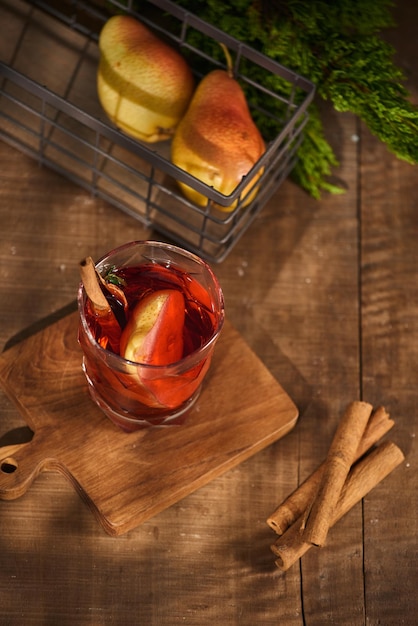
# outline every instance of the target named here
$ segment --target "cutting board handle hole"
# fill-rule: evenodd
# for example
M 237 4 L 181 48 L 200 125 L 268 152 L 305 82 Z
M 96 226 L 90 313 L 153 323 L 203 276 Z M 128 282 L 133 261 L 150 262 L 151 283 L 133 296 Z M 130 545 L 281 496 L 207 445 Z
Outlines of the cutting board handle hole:
M 17 470 L 18 466 L 17 462 L 12 458 L 7 458 L 1 461 L 1 463 L 0 468 L 3 473 L 7 474 L 11 474 L 15 472 Z

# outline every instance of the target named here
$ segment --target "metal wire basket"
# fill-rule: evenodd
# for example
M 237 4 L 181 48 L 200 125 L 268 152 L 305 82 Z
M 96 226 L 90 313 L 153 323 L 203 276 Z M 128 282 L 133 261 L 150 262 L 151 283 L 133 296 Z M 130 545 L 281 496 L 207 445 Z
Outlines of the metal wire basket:
M 11 27 L 4 30 L 0 43 L 0 137 L 26 153 L 129 214 L 146 226 L 210 261 L 219 262 L 223 260 L 295 164 L 307 117 L 307 109 L 316 91 L 312 83 L 168 0 L 141 0 L 141 15 L 136 11 L 133 2 L 60 0 L 30 1 L 3 0 L 0 10 L 0 20 Z M 97 42 L 101 28 L 110 15 L 123 9 L 144 22 L 160 36 L 182 51 L 199 80 L 210 69 L 226 66 L 216 53 L 220 43 L 225 44 L 234 56 L 234 75 L 247 92 L 254 120 L 266 120 L 273 130 L 273 137 L 265 137 L 268 149 L 230 196 L 225 196 L 171 163 L 169 141 L 152 144 L 142 143 L 119 131 L 105 116 L 96 94 L 96 76 L 99 58 Z M 207 205 L 202 208 L 188 201 L 179 190 L 178 179 L 208 197 Z M 244 189 L 262 171 L 258 195 L 245 207 L 240 197 Z M 269 86 L 271 75 L 280 80 L 280 89 L 274 92 Z M 214 204 L 222 205 L 226 211 L 215 208 Z

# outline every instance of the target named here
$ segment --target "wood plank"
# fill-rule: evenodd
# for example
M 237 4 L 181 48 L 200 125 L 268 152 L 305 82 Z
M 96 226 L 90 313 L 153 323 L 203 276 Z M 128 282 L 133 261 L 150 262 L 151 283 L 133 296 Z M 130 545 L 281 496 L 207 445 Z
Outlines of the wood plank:
M 416 567 L 418 553 L 416 541 L 418 534 L 418 502 L 414 494 L 418 494 L 418 475 L 413 469 L 417 459 L 416 435 L 418 427 L 417 381 L 415 364 L 418 360 L 418 283 L 417 279 L 418 263 L 418 168 L 396 158 L 363 127 L 361 134 L 362 224 L 362 375 L 364 393 L 373 400 L 382 396 L 397 425 L 391 437 L 405 453 L 407 462 L 364 500 L 364 535 L 365 599 L 369 623 L 374 625 L 382 621 L 387 624 L 414 623 L 418 610 Z M 398 2 L 394 14 L 399 27 L 387 33 L 387 38 L 396 49 L 396 62 L 404 69 L 407 79 L 406 85 L 414 102 L 418 104 L 418 73 L 415 61 L 418 55 L 418 39 L 413 34 L 418 18 L 418 7 L 416 3 Z
M 363 166 L 366 181 L 363 188 L 365 210 L 363 216 L 363 290 L 362 356 L 364 393 L 371 398 L 384 397 L 387 408 L 399 425 L 392 436 L 406 455 L 406 463 L 399 476 L 393 476 L 366 498 L 364 506 L 366 598 L 371 624 L 378 623 L 382 605 L 390 607 L 386 615 L 387 623 L 395 624 L 401 615 L 412 615 L 418 611 L 418 601 L 416 593 L 415 566 L 418 553 L 416 548 L 407 547 L 411 538 L 417 536 L 418 503 L 411 495 L 418 492 L 418 477 L 412 469 L 416 455 L 415 437 L 418 425 L 415 364 L 418 358 L 418 327 L 417 323 L 418 293 L 417 278 L 418 258 L 417 249 L 418 231 L 416 218 L 418 207 L 416 190 L 418 181 L 416 169 L 398 162 L 381 147 L 365 132 L 362 140 L 369 148 L 367 155 L 375 157 L 365 159 Z M 387 180 L 382 188 L 381 166 L 385 168 Z M 393 606 L 403 606 L 400 614 Z

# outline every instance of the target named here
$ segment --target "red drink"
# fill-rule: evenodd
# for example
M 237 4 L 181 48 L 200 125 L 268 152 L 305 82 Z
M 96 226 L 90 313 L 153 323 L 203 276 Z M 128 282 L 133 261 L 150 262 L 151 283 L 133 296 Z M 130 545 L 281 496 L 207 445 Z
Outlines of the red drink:
M 125 246 L 115 251 L 98 264 L 98 269 L 105 279 L 111 270 L 111 280 L 119 285 L 126 297 L 125 307 L 116 297 L 106 294 L 115 316 L 114 327 L 103 326 L 81 287 L 79 295 L 79 306 L 81 318 L 79 338 L 84 354 L 83 366 L 93 399 L 112 420 L 127 431 L 151 424 L 178 423 L 198 397 L 202 381 L 209 367 L 214 346 L 222 326 L 224 314 L 222 293 L 214 276 L 207 264 L 194 255 L 173 246 L 150 242 L 138 242 Z M 182 293 L 181 322 L 176 312 L 162 319 L 155 348 L 158 352 L 166 343 L 165 338 L 176 337 L 175 362 L 163 361 L 164 354 L 154 354 L 146 361 L 126 360 L 119 352 L 115 336 L 122 335 L 121 344 L 126 344 L 123 339 L 133 322 L 129 320 L 141 306 L 155 294 L 174 292 Z M 179 327 L 180 333 L 171 332 L 171 325 Z
M 119 285 L 126 297 L 130 311 L 149 294 L 160 290 L 173 289 L 181 291 L 184 297 L 185 305 L 185 319 L 183 335 L 184 345 L 182 358 L 189 355 L 209 341 L 216 331 L 218 314 L 212 310 L 212 304 L 209 294 L 188 274 L 181 269 L 169 268 L 153 264 L 145 264 L 135 267 L 126 267 L 119 269 L 112 269 L 112 274 L 118 281 Z M 97 321 L 97 316 L 90 313 L 87 307 L 86 318 L 96 340 L 102 345 L 110 349 L 105 332 Z M 115 296 L 109 294 L 108 299 L 122 330 L 126 326 L 127 319 L 122 306 Z

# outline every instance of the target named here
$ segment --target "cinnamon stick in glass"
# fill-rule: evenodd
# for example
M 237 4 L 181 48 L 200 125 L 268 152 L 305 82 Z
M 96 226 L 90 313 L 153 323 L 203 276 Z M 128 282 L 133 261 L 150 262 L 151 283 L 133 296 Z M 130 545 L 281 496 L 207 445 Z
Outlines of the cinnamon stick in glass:
M 392 442 L 388 441 L 381 444 L 354 465 L 347 478 L 343 490 L 332 515 L 331 522 L 331 527 L 340 519 L 357 503 L 364 497 L 380 482 L 394 470 L 404 459 L 403 452 Z M 298 518 L 287 530 L 270 548 L 277 557 L 275 563 L 279 569 L 286 571 L 314 545 L 305 541 L 300 531 L 301 518 Z
M 269 517 L 266 522 L 278 535 L 282 535 L 287 529 L 291 525 L 302 515 L 312 501 L 323 475 L 325 467 L 325 461 L 320 466 L 279 505 Z M 359 459 L 364 454 L 374 445 L 393 427 L 394 423 L 389 414 L 384 407 L 380 406 L 371 414 L 355 455 L 355 461 Z
M 109 312 L 111 308 L 100 286 L 97 275 L 93 259 L 89 256 L 82 260 L 79 265 L 81 278 L 87 295 L 94 308 L 95 311 L 104 313 Z
M 115 353 L 119 353 L 119 349 L 121 332 L 121 328 L 112 310 L 112 309 L 101 288 L 93 259 L 87 256 L 79 265 L 81 279 L 90 304 L 90 308 L 103 332 L 101 340 L 99 340 L 100 345 L 105 349 L 108 345 Z
M 373 408 L 370 403 L 359 401 L 355 401 L 349 404 L 340 421 L 325 460 L 325 465 L 322 476 L 312 503 L 302 521 L 302 529 L 304 541 L 321 547 L 325 542 L 335 507 L 351 467 L 355 459 L 356 453 Z

